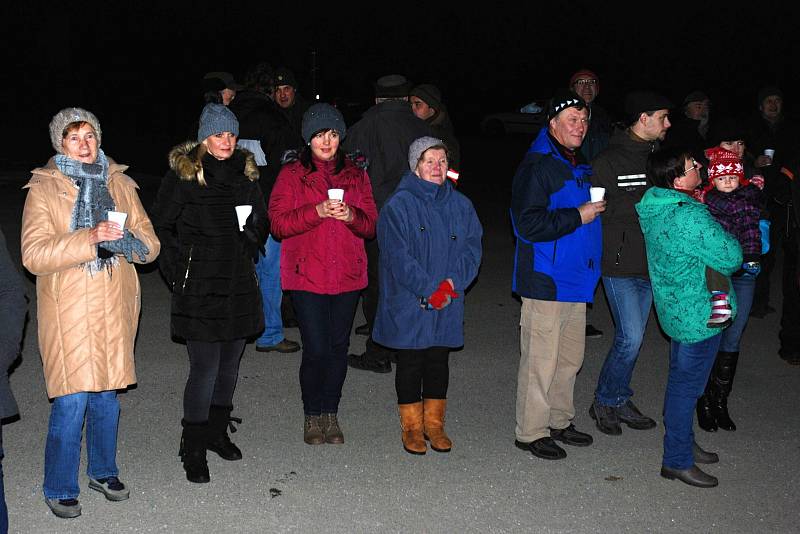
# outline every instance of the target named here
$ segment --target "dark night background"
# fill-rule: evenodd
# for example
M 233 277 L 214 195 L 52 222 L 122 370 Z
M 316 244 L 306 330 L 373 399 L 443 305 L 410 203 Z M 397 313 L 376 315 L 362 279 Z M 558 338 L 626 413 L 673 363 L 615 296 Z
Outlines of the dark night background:
M 602 80 L 598 103 L 612 111 L 618 109 L 624 93 L 633 88 L 656 88 L 679 104 L 690 90 L 702 88 L 712 97 L 712 115 L 755 113 L 755 94 L 762 84 L 777 84 L 785 92 L 786 112 L 792 116 L 797 101 L 795 60 L 799 48 L 795 28 L 800 10 L 763 2 L 745 8 L 660 2 L 630 4 L 591 2 L 509 3 L 497 2 L 436 7 L 433 3 L 402 3 L 356 8 L 334 3 L 289 7 L 277 3 L 220 2 L 194 5 L 170 2 L 57 4 L 28 2 L 5 5 L 3 24 L 4 120 L 15 141 L 4 146 L 0 162 L 6 169 L 42 164 L 52 155 L 47 129 L 51 116 L 65 106 L 82 106 L 94 112 L 102 122 L 104 151 L 138 171 L 160 174 L 165 170 L 167 150 L 186 137 L 201 108 L 200 80 L 206 71 L 228 70 L 241 82 L 247 67 L 262 60 L 294 69 L 304 95 L 312 97 L 312 51 L 316 51 L 316 91 L 324 101 L 355 102 L 354 109 L 363 110 L 371 103 L 373 81 L 383 74 L 402 73 L 416 83 L 433 83 L 440 86 L 459 135 L 474 133 L 485 113 L 515 109 L 530 101 L 546 99 L 555 87 L 566 85 L 571 73 L 584 66 L 596 71 Z

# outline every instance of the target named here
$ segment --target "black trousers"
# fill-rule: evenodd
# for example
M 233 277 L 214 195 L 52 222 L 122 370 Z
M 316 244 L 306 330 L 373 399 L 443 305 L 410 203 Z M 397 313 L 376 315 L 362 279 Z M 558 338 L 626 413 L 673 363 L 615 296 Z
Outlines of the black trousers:
M 449 355 L 450 349 L 446 347 L 429 347 L 429 348 L 414 350 L 410 349 L 398 350 L 395 380 L 395 386 L 399 404 L 417 403 L 424 398 L 437 399 L 446 399 L 449 382 Z
M 362 291 L 362 308 L 369 328 L 371 333 L 377 312 L 379 293 L 379 251 L 377 239 L 373 239 L 365 243 L 368 265 L 367 264 L 368 283 L 367 287 Z M 395 351 L 374 342 L 370 334 L 366 342 L 365 358 L 374 361 L 387 361 L 392 360 Z
M 187 341 L 187 347 L 190 365 L 189 376 L 185 387 L 183 403 L 184 411 L 184 421 L 191 423 L 203 423 L 208 420 L 210 405 L 232 407 L 232 400 L 238 377 L 239 366 L 245 343 L 244 339 L 220 342 Z

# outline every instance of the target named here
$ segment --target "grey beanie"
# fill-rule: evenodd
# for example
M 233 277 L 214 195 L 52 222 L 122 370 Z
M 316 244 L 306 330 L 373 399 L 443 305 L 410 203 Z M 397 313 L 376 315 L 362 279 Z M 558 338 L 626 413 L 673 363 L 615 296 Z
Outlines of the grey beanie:
M 415 171 L 418 163 L 424 152 L 433 147 L 438 145 L 445 146 L 445 150 L 447 151 L 445 143 L 440 139 L 434 137 L 426 136 L 418 138 L 410 144 L 408 158 L 410 170 Z
M 213 103 L 207 103 L 202 112 L 199 121 L 198 135 L 197 140 L 201 142 L 210 136 L 222 132 L 230 132 L 238 137 L 239 133 L 239 123 L 235 115 L 225 105 Z
M 339 110 L 327 103 L 318 103 L 309 107 L 303 116 L 302 123 L 302 136 L 306 143 L 310 143 L 312 136 L 319 131 L 329 129 L 337 131 L 342 139 L 346 134 L 346 125 L 343 117 Z
M 57 153 L 63 153 L 62 144 L 64 129 L 70 124 L 74 122 L 86 122 L 90 124 L 94 130 L 99 147 L 101 143 L 102 133 L 99 121 L 94 114 L 84 109 L 75 107 L 61 109 L 52 119 L 49 125 L 49 131 L 52 145 Z

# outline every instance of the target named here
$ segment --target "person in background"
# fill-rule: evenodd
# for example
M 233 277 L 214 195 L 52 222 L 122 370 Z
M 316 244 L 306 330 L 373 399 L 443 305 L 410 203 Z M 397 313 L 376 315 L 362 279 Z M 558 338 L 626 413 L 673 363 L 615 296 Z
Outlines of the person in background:
M 274 74 L 274 100 L 283 115 L 289 123 L 295 135 L 300 136 L 301 134 L 303 116 L 311 104 L 298 91 L 299 85 L 293 72 L 285 67 L 279 67 Z
M 270 64 L 262 62 L 250 68 L 245 77 L 246 88 L 237 93 L 237 97 L 229 108 L 237 117 L 240 131 L 236 146 L 253 152 L 259 175 L 259 187 L 267 203 L 280 168 L 283 155 L 288 150 L 293 150 L 302 145 L 302 138 L 292 130 L 269 95 L 273 86 L 274 75 Z M 255 351 L 262 352 L 292 353 L 300 350 L 300 345 L 295 341 L 285 337 L 282 316 L 282 301 L 291 301 L 283 293 L 280 283 L 280 242 L 270 235 L 265 245 L 265 254 L 255 265 L 261 292 L 265 326 L 264 330 L 255 342 Z
M 673 146 L 688 147 L 696 161 L 705 163 L 704 149 L 710 146 L 710 115 L 711 101 L 705 92 L 695 89 L 684 98 L 682 105 L 682 115 L 672 120 L 672 126 L 669 130 L 665 142 L 665 146 Z
M 206 451 L 211 450 L 227 461 L 241 460 L 243 454 L 228 436 L 240 360 L 247 340 L 258 336 L 264 328 L 264 316 L 254 263 L 262 257 L 268 230 L 265 199 L 258 185 L 258 169 L 253 154 L 236 148 L 239 126 L 235 115 L 225 106 L 212 103 L 203 107 L 195 140 L 174 147 L 169 155 L 170 169 L 163 178 L 151 213 L 163 248 L 159 268 L 171 291 L 171 332 L 174 340 L 185 341 L 189 360 L 189 372 L 183 394 L 182 434 L 179 451 L 188 482 L 210 483 Z M 250 212 L 244 223 L 236 218 L 240 207 Z
M 344 147 L 350 153 L 359 152 L 366 156 L 368 163 L 367 171 L 371 182 L 375 202 L 378 212 L 395 189 L 407 167 L 408 150 L 412 142 L 419 137 L 432 136 L 431 128 L 426 122 L 415 116 L 408 100 L 412 84 L 403 75 L 391 74 L 379 78 L 375 84 L 375 105 L 366 111 L 360 120 L 350 128 Z M 355 329 L 356 334 L 368 336 L 365 353 L 348 355 L 348 365 L 352 368 L 380 373 L 391 373 L 391 360 L 397 356 L 394 352 L 374 342 L 371 335 L 378 304 L 379 282 L 379 248 L 377 240 L 367 240 L 366 245 L 368 260 L 368 284 L 362 294 L 362 309 L 367 323 Z
M 3 232 L 0 229 L 0 420 L 0 424 L 6 423 L 18 417 L 19 411 L 10 386 L 8 371 L 19 355 L 20 346 L 27 310 L 27 303 L 23 281 L 9 254 Z M 3 430 L 0 425 L 0 534 L 6 534 L 8 530 L 8 513 L 5 497 L 3 477 L 2 462 L 4 455 L 2 438 Z
M 657 426 L 654 420 L 642 414 L 632 401 L 631 381 L 651 310 L 652 292 L 648 272 L 644 243 L 635 206 L 650 185 L 645 172 L 648 157 L 658 146 L 670 126 L 668 115 L 672 104 L 659 94 L 648 91 L 632 91 L 625 97 L 626 130 L 615 130 L 608 147 L 592 161 L 593 185 L 605 188 L 605 197 L 608 202 L 607 208 L 602 217 L 603 244 L 602 281 L 615 326 L 615 335 L 598 378 L 593 402 L 589 412 L 599 430 L 607 435 L 620 435 L 622 422 L 632 429 L 645 430 Z
M 433 84 L 421 84 L 414 87 L 409 94 L 409 99 L 413 113 L 420 119 L 428 123 L 434 136 L 444 141 L 448 149 L 448 161 L 451 168 L 457 170 L 461 169 L 460 147 L 447 108 L 442 101 L 441 91 Z
M 347 354 L 353 320 L 360 292 L 367 285 L 367 258 L 363 242 L 374 237 L 377 212 L 372 195 L 370 180 L 364 168 L 358 166 L 340 150 L 340 142 L 347 130 L 342 114 L 329 104 L 319 103 L 310 107 L 304 116 L 302 130 L 306 145 L 300 150 L 296 160 L 288 161 L 282 168 L 270 198 L 269 211 L 273 235 L 281 241 L 281 280 L 283 288 L 291 293 L 302 339 L 303 349 L 299 375 L 304 413 L 303 440 L 310 445 L 345 443 L 338 418 L 339 405 L 348 367 Z
M 115 162 L 101 151 L 102 131 L 97 117 L 86 109 L 72 107 L 60 110 L 49 123 L 50 140 L 57 154 L 44 167 L 33 170 L 23 211 L 21 237 L 22 263 L 37 279 L 38 334 L 48 396 L 52 400 L 46 446 L 43 491 L 46 503 L 57 518 L 73 518 L 80 515 L 78 472 L 81 458 L 81 436 L 85 424 L 89 488 L 102 493 L 110 502 L 129 499 L 130 489 L 120 481 L 116 458 L 120 405 L 116 392 L 136 383 L 134 349 L 141 304 L 140 285 L 134 263 L 150 263 L 159 255 L 160 244 L 138 196 L 136 183 L 123 172 L 128 168 Z M 124 224 L 110 220 L 113 212 L 125 214 Z
M 482 228 L 471 202 L 445 178 L 449 165 L 447 148 L 442 139 L 422 136 L 411 144 L 408 157 L 409 169 L 403 176 L 395 192 L 384 206 L 378 224 L 378 240 L 381 253 L 380 296 L 373 337 L 380 344 L 398 350 L 395 380 L 404 449 L 411 454 L 426 454 L 426 438 L 430 441 L 432 450 L 449 453 L 453 444 L 444 429 L 449 379 L 449 352 L 464 344 L 464 296 L 467 288 L 476 277 L 481 260 L 481 244 Z
M 590 202 L 590 168 L 579 149 L 588 128 L 589 112 L 582 98 L 568 89 L 557 90 L 547 106 L 548 127 L 542 129 L 517 170 L 513 181 L 511 213 L 516 242 L 512 290 L 522 298 L 520 325 L 520 358 L 517 387 L 515 445 L 542 459 L 557 460 L 565 458 L 567 454 L 555 441 L 579 447 L 592 445 L 593 439 L 589 434 L 578 431 L 573 424 L 575 413 L 573 398 L 575 379 L 584 359 L 586 303 L 593 301 L 594 289 L 599 279 L 602 239 L 599 215 L 606 209 L 606 201 Z
M 204 96 L 205 103 L 217 103 L 229 106 L 236 97 L 238 91 L 244 89 L 244 86 L 236 82 L 233 76 L 229 72 L 216 71 L 206 73 L 203 78 Z
M 710 268 L 727 276 L 740 269 L 742 264 L 742 250 L 735 237 L 727 232 L 711 215 L 705 206 L 691 195 L 701 182 L 699 170 L 688 148 L 673 147 L 656 152 L 648 158 L 647 171 L 648 179 L 654 184 L 636 206 L 645 242 L 649 272 L 656 312 L 664 332 L 671 338 L 670 359 L 663 413 L 665 432 L 661 476 L 668 479 L 676 479 L 689 485 L 705 488 L 718 486 L 718 479 L 701 470 L 696 464 L 719 462 L 718 454 L 705 451 L 694 441 L 693 414 L 698 399 L 703 392 L 716 356 L 722 334 L 719 328 L 710 328 L 707 323 L 711 308 L 706 281 L 706 269 Z M 731 304 L 736 315 L 736 299 L 732 298 Z

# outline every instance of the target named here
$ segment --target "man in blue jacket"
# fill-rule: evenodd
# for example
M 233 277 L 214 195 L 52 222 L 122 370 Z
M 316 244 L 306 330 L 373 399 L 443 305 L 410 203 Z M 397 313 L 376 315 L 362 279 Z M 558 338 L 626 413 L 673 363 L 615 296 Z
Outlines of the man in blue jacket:
M 585 342 L 586 303 L 591 301 L 600 275 L 601 241 L 600 213 L 605 210 L 605 201 L 590 202 L 590 167 L 579 150 L 589 126 L 589 113 L 585 101 L 570 89 L 557 90 L 548 105 L 548 127 L 541 130 L 519 167 L 513 181 L 511 215 L 517 242 L 514 268 L 513 291 L 522 298 L 520 343 L 521 347 L 516 408 L 516 446 L 544 459 L 555 460 L 566 457 L 566 453 L 555 441 L 575 446 L 589 446 L 593 437 L 576 430 L 572 422 L 574 416 L 573 393 L 575 377 L 583 362 Z

